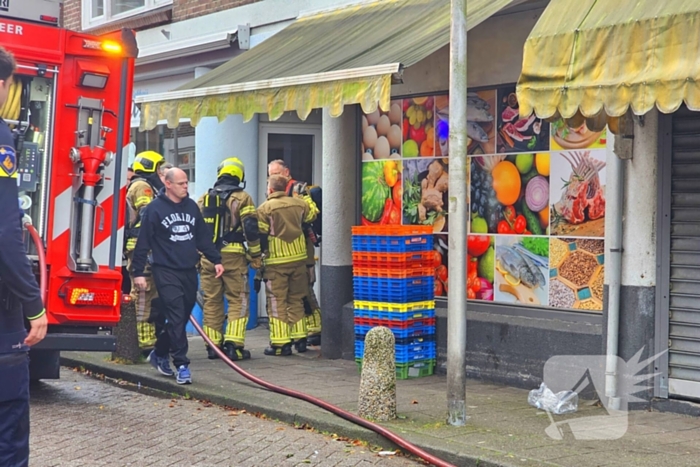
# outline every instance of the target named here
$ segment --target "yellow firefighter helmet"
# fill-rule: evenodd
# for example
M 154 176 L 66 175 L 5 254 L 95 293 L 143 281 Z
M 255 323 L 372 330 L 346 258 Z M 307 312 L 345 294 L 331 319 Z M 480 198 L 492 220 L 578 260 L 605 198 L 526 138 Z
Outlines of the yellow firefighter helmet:
M 161 164 L 165 162 L 164 158 L 157 152 L 148 150 L 150 151 L 143 151 L 136 156 L 133 165 L 133 170 L 137 173 L 139 172 L 147 174 L 151 174 L 156 172 Z
M 245 173 L 244 164 L 236 157 L 228 158 L 221 162 L 217 169 L 217 178 L 227 175 L 234 177 L 238 177 L 239 181 L 242 182 L 244 181 Z

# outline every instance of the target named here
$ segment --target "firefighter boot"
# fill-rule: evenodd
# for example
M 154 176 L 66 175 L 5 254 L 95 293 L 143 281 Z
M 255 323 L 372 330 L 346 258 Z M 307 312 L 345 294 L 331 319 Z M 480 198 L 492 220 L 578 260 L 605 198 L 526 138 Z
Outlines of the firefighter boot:
M 223 350 L 222 346 L 223 336 L 220 331 L 208 326 L 205 324 L 203 328 L 206 334 L 216 345 L 218 347 Z M 218 359 L 219 357 L 215 350 L 208 345 L 206 345 L 207 353 L 210 360 Z
M 211 347 L 208 345 L 206 345 L 207 353 L 207 358 L 211 360 L 218 359 L 219 357 L 215 350 Z M 226 351 L 223 349 L 222 349 L 222 350 Z
M 290 337 L 290 326 L 285 322 L 273 317 L 269 317 L 270 341 L 270 346 L 264 350 L 264 355 L 279 356 L 285 356 L 292 355 L 292 340 Z
M 293 325 L 291 329 L 290 336 L 294 342 L 294 347 L 296 348 L 297 352 L 302 353 L 307 351 L 307 326 L 305 318 L 302 318 Z
M 305 338 L 297 340 L 294 342 L 294 346 L 298 353 L 303 353 L 307 351 L 307 340 L 308 339 Z
M 243 360 L 252 358 L 250 352 L 242 347 L 239 347 L 230 342 L 225 342 L 223 349 L 226 354 L 232 361 L 236 361 Z
M 307 337 L 307 345 L 312 346 L 320 346 L 321 344 L 321 335 L 319 334 L 314 334 L 316 335 L 311 335 Z
M 281 346 L 273 345 L 272 344 L 264 350 L 264 354 L 270 356 L 288 356 L 292 355 L 292 343 L 288 343 Z

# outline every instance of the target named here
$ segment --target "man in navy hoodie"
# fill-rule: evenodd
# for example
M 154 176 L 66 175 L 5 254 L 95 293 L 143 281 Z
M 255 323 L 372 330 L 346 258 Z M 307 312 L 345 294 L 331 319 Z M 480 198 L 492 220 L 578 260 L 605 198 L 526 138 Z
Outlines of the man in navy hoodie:
M 200 258 L 199 251 L 215 266 L 216 278 L 224 273 L 220 254 L 216 248 L 196 202 L 189 198 L 187 174 L 179 168 L 171 168 L 165 174 L 165 186 L 145 210 L 132 261 L 135 286 L 145 290 L 146 280 L 143 274 L 150 250 L 152 254 L 151 270 L 167 322 L 164 331 L 159 334 L 154 349 L 148 357 L 151 364 L 163 375 L 171 377 L 175 374 L 170 366 L 168 351 L 177 370 L 176 379 L 177 384 L 190 384 L 192 380 L 187 356 L 188 344 L 186 333 L 186 325 L 196 301 L 197 282 L 197 268 Z

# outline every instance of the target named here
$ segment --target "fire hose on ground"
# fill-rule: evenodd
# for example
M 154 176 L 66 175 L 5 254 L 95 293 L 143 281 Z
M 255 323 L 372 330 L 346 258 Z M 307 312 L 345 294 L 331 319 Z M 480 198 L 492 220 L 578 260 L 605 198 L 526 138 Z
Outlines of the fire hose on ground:
M 291 389 L 269 383 L 243 370 L 237 365 L 208 337 L 194 317 L 190 316 L 190 321 L 202 338 L 230 368 L 249 380 L 269 390 L 308 402 L 324 409 L 348 421 L 373 431 L 414 455 L 421 458 L 437 467 L 455 467 L 454 465 L 436 457 L 379 425 L 310 395 Z

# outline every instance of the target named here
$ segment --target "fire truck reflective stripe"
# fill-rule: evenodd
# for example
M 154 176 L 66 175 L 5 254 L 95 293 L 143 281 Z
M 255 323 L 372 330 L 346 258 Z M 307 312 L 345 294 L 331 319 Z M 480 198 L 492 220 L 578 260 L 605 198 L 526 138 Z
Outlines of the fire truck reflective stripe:
M 111 237 L 108 237 L 93 249 L 93 257 L 98 265 L 107 266 L 109 265 L 110 241 Z M 118 230 L 117 235 L 117 259 L 116 264 L 119 265 L 121 264 L 121 249 L 122 241 L 124 234 L 124 229 L 123 227 Z
M 71 198 L 72 187 L 67 188 L 55 198 L 53 208 L 54 212 L 53 213 L 54 221 L 53 226 L 52 239 L 55 240 L 70 228 Z

